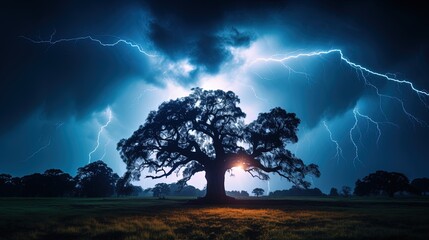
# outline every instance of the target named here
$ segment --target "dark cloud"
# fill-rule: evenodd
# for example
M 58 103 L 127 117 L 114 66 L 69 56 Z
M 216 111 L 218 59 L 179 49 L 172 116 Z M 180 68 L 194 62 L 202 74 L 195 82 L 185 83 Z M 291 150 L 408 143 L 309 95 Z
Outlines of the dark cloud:
M 232 57 L 227 47 L 249 47 L 259 34 L 270 33 L 275 34 L 291 49 L 301 49 L 341 47 L 348 58 L 382 72 L 400 72 L 400 76 L 412 78 L 421 89 L 429 89 L 425 76 L 429 45 L 428 21 L 423 3 L 404 4 L 400 2 L 349 1 L 345 2 L 329 1 L 292 1 L 162 1 L 130 1 L 124 4 L 112 1 L 95 2 L 77 1 L 66 3 L 55 1 L 8 1 L 1 9 L 1 29 L 4 37 L 0 40 L 2 53 L 1 110 L 10 116 L 1 120 L 0 131 L 8 128 L 37 108 L 44 107 L 48 115 L 61 115 L 74 114 L 82 116 L 106 104 L 120 85 L 124 84 L 127 78 L 147 76 L 151 74 L 143 65 L 146 59 L 125 47 L 104 49 L 89 42 L 67 43 L 50 47 L 32 44 L 17 37 L 21 35 L 47 39 L 55 28 L 59 31 L 54 37 L 71 37 L 89 34 L 126 36 L 136 28 L 144 32 L 147 26 L 150 40 L 157 49 L 172 60 L 187 58 L 197 67 L 188 78 L 182 80 L 184 84 L 195 81 L 201 71 L 216 75 L 223 63 Z M 139 10 L 145 11 L 151 15 L 151 22 L 139 23 L 131 13 Z M 344 105 L 351 105 L 357 100 L 353 98 Z M 325 111 L 341 113 L 345 107 L 336 110 Z M 361 92 L 357 90 L 353 96 Z
M 404 4 L 400 2 L 349 1 L 345 2 L 329 1 L 196 1 L 175 1 L 159 0 L 155 1 L 130 1 L 124 4 L 113 1 L 94 2 L 80 1 L 65 3 L 54 1 L 9 1 L 1 8 L 1 28 L 3 36 L 1 40 L 1 71 L 3 75 L 0 85 L 2 91 L 0 109 L 8 114 L 9 118 L 1 118 L 0 132 L 19 121 L 37 108 L 43 107 L 48 115 L 75 115 L 82 116 L 107 104 L 121 85 L 126 84 L 126 79 L 136 77 L 141 78 L 155 73 L 143 66 L 146 58 L 125 47 L 104 49 L 89 42 L 67 43 L 50 47 L 32 44 L 17 36 L 24 35 L 31 37 L 47 39 L 55 28 L 58 32 L 54 37 L 70 37 L 86 35 L 113 35 L 141 38 L 134 29 L 148 30 L 148 36 L 158 50 L 173 61 L 187 58 L 198 68 L 180 82 L 184 84 L 194 83 L 200 72 L 216 74 L 224 62 L 232 57 L 227 47 L 249 47 L 259 34 L 269 33 L 277 35 L 289 49 L 305 49 L 341 47 L 348 58 L 382 72 L 400 72 L 400 77 L 412 77 L 418 87 L 429 89 L 426 79 L 429 37 L 426 29 L 428 21 L 423 3 Z M 341 100 L 343 106 L 335 110 L 336 104 L 320 112 L 342 113 L 345 107 L 357 101 L 353 98 Z M 151 15 L 151 21 L 144 23 L 138 21 L 132 13 L 140 10 Z M 357 90 L 349 96 L 358 96 L 362 91 Z M 345 90 L 338 88 L 339 93 Z
M 316 1 L 212 1 L 208 2 L 194 1 L 151 1 L 147 4 L 157 24 L 152 26 L 153 35 L 152 39 L 157 47 L 173 59 L 189 57 L 199 69 L 214 74 L 218 71 L 221 65 L 231 57 L 227 46 L 246 47 L 260 35 L 268 34 L 277 36 L 286 49 L 320 49 L 341 48 L 347 58 L 379 72 L 400 72 L 399 76 L 403 78 L 412 78 L 421 89 L 429 88 L 424 77 L 427 73 L 425 61 L 416 60 L 416 55 L 421 59 L 427 58 L 429 38 L 428 31 L 424 31 L 428 22 L 422 3 L 405 4 L 395 1 L 385 2 L 381 1 Z M 309 113 L 308 119 L 312 126 L 325 116 L 332 117 L 341 114 L 356 103 L 363 93 L 363 86 L 350 88 L 347 84 L 351 76 L 337 78 L 330 82 L 337 89 L 335 94 L 323 96 L 324 91 L 314 92 L 311 96 L 319 107 Z M 345 98 L 341 98 L 342 92 Z
M 291 40 L 302 44 L 303 47 L 314 46 L 321 46 L 342 47 L 348 57 L 358 62 L 365 63 L 376 70 L 383 72 L 397 71 L 403 68 L 403 61 L 412 58 L 429 46 L 429 32 L 424 30 L 429 22 L 423 2 L 415 1 L 405 4 L 401 1 L 319 1 L 307 5 L 305 1 L 291 5 L 281 19 L 285 24 L 280 26 L 291 29 L 285 35 L 292 32 L 291 36 L 285 36 L 285 39 L 292 38 Z M 406 77 L 413 72 L 402 72 Z
M 150 26 L 150 36 L 155 46 L 169 57 L 174 60 L 182 58 L 190 58 L 193 64 L 197 66 L 200 71 L 204 71 L 211 74 L 217 73 L 221 65 L 230 58 L 231 54 L 227 48 L 228 46 L 239 47 L 248 47 L 255 38 L 252 33 L 237 30 L 233 23 L 225 22 L 232 11 L 236 11 L 242 8 L 247 9 L 254 9 L 265 5 L 260 1 L 251 1 L 249 2 L 241 1 L 150 1 L 145 6 L 149 7 L 154 19 Z
M 249 1 L 243 0 L 227 1 L 229 0 L 210 1 L 188 0 L 168 1 L 170 0 L 160 0 L 156 1 L 142 1 L 142 6 L 149 9 L 155 20 L 174 26 L 181 26 L 185 28 L 174 30 L 189 33 L 193 36 L 210 32 L 216 31 L 219 27 L 223 27 L 223 23 L 229 24 L 232 22 L 224 22 L 229 19 L 231 15 L 248 18 L 249 14 L 256 18 L 259 18 L 258 13 L 262 14 L 274 11 L 280 11 L 289 5 L 289 1 L 273 0 L 268 1 L 260 0 L 255 0 Z
M 241 32 L 234 28 L 225 34 L 210 34 L 210 32 L 198 34 L 192 33 L 187 33 L 182 27 L 178 28 L 177 26 L 170 28 L 165 27 L 153 22 L 150 25 L 150 37 L 154 44 L 158 49 L 172 60 L 178 60 L 186 58 L 190 59 L 192 64 L 196 65 L 198 67 L 198 71 L 203 71 L 210 74 L 216 74 L 223 63 L 230 59 L 231 54 L 227 47 L 249 47 L 250 43 L 255 39 L 251 33 L 247 32 Z M 178 31 L 175 29 L 181 29 Z
M 230 34 L 226 36 L 225 42 L 227 43 L 225 44 L 235 47 L 245 47 L 245 48 L 249 47 L 252 41 L 256 39 L 256 37 L 250 32 L 241 32 L 235 28 L 232 28 Z
M 171 29 L 161 26 L 159 23 L 153 22 L 150 25 L 150 31 L 149 35 L 155 46 L 165 54 L 169 56 L 171 59 L 175 60 L 178 58 L 183 57 L 184 52 L 188 51 L 189 45 L 185 38 L 181 32 L 176 32 Z
M 234 28 L 231 31 L 221 36 L 211 35 L 204 35 L 200 36 L 198 40 L 192 45 L 193 47 L 189 54 L 189 58 L 190 57 L 193 64 L 201 66 L 203 71 L 211 74 L 215 74 L 219 71 L 219 67 L 225 62 L 231 59 L 232 55 L 230 51 L 226 48 L 230 46 L 235 47 L 249 47 L 250 43 L 255 39 L 251 33 L 247 32 L 241 32 Z
M 1 29 L 3 37 L 1 39 L 1 67 L 2 79 L 0 83 L 0 110 L 6 117 L 0 118 L 0 134 L 16 125 L 36 110 L 41 109 L 47 117 L 66 119 L 72 116 L 80 118 L 84 117 L 88 114 L 104 108 L 113 101 L 117 93 L 130 79 L 146 77 L 152 73 L 147 66 L 147 57 L 124 45 L 112 48 L 103 48 L 98 44 L 87 40 L 61 43 L 51 46 L 47 44 L 34 44 L 20 36 L 26 36 L 37 40 L 41 39 L 48 40 L 53 32 L 58 29 L 52 39 L 76 37 L 88 34 L 99 35 L 118 35 L 124 30 L 114 27 L 113 21 L 120 22 L 129 6 L 108 5 L 93 3 L 75 2 L 75 4 L 44 1 L 36 3 L 32 1 L 17 1 L 6 4 L 1 11 Z M 107 41 L 116 41 L 116 38 L 100 36 Z
M 206 72 L 216 74 L 219 70 L 219 66 L 224 62 L 230 58 L 231 56 L 230 52 L 226 50 L 224 46 L 221 38 L 216 36 L 210 36 L 206 35 L 199 38 L 194 46 L 195 46 L 191 52 L 192 63 L 203 66 Z

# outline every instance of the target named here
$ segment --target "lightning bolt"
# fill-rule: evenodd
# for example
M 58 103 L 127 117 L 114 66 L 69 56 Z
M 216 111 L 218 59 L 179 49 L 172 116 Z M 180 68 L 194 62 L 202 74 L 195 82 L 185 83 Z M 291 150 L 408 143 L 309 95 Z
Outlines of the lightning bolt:
M 360 75 L 364 81 L 366 85 L 374 89 L 376 94 L 379 96 L 379 104 L 380 110 L 385 119 L 388 120 L 387 116 L 386 115 L 382 106 L 382 98 L 386 98 L 388 99 L 397 101 L 401 106 L 403 113 L 410 119 L 412 123 L 416 122 L 423 126 L 423 125 L 427 125 L 426 123 L 413 115 L 407 110 L 403 101 L 399 98 L 398 97 L 386 94 L 380 93 L 380 91 L 375 85 L 368 81 L 366 77 L 363 73 L 362 70 Z M 397 75 L 393 74 L 389 74 L 391 73 L 385 75 L 390 75 L 394 77 Z M 422 101 L 421 95 L 418 95 L 419 99 Z M 397 125 L 391 122 L 389 122 L 389 123 L 394 125 L 398 127 Z
M 378 134 L 376 143 L 378 144 L 381 136 L 382 135 L 380 127 L 380 123 L 374 120 L 368 116 L 363 114 L 359 112 L 358 108 L 355 108 L 353 111 L 354 114 L 366 119 L 368 121 L 372 123 L 376 126 Z
M 66 42 L 84 41 L 85 40 L 94 42 L 104 47 L 114 47 L 120 44 L 124 44 L 132 48 L 136 49 L 141 53 L 149 57 L 157 57 L 157 55 L 152 54 L 143 49 L 140 45 L 128 40 L 112 36 L 108 36 L 115 39 L 114 41 L 110 42 L 105 42 L 100 39 L 93 36 L 88 35 L 88 36 L 75 37 L 71 38 L 62 38 L 55 40 L 54 41 L 54 37 L 56 33 L 55 29 L 54 32 L 49 36 L 51 37 L 47 40 L 37 40 L 30 38 L 26 36 L 18 36 L 29 41 L 35 44 L 44 44 L 53 45 Z
M 336 53 L 340 55 L 341 60 L 345 62 L 350 66 L 359 71 L 363 74 L 363 72 L 386 79 L 386 80 L 402 84 L 408 85 L 419 97 L 424 96 L 429 97 L 429 93 L 423 90 L 417 89 L 412 82 L 406 80 L 398 79 L 395 74 L 387 73 L 385 74 L 374 71 L 357 63 L 353 62 L 346 58 L 341 49 L 333 49 L 329 50 L 316 51 L 305 53 L 300 53 L 292 55 L 287 55 L 283 57 L 278 58 L 274 57 L 264 58 L 257 58 L 251 62 L 251 65 L 257 62 L 263 61 L 266 62 L 277 62 L 288 69 L 288 71 L 294 73 L 303 75 L 307 78 L 309 78 L 308 73 L 296 71 L 289 66 L 285 64 L 286 61 L 304 57 L 308 57 L 321 56 Z M 149 57 L 155 57 L 158 55 L 151 54 L 144 50 L 140 45 L 128 40 L 112 36 L 117 40 L 112 42 L 104 42 L 98 38 L 90 35 L 86 36 L 77 37 L 69 38 L 62 38 L 54 40 L 55 33 L 56 35 L 56 30 L 55 29 L 48 40 L 37 40 L 30 38 L 26 36 L 19 36 L 33 43 L 38 44 L 45 44 L 54 45 L 59 43 L 68 42 L 87 40 L 98 43 L 100 45 L 106 47 L 113 47 L 119 44 L 124 44 L 136 49 L 141 53 Z M 280 55 L 278 54 L 273 56 Z
M 53 134 L 50 134 L 49 141 L 44 145 L 40 147 L 34 152 L 25 159 L 24 161 L 27 161 L 31 159 L 36 156 L 36 155 L 50 146 L 53 139 L 55 139 L 55 135 L 54 137 Z M 55 132 L 65 124 L 64 122 L 59 121 L 52 126 L 55 127 Z M 39 141 L 43 138 L 42 137 L 41 135 Z
M 48 143 L 45 145 L 41 147 L 25 159 L 25 161 L 28 161 L 29 160 L 45 149 L 49 147 L 51 144 L 51 139 L 49 139 Z
M 138 101 L 140 101 L 146 92 L 152 92 L 157 91 L 157 89 L 152 87 L 153 88 L 149 88 L 143 89 L 143 90 L 136 99 Z
M 269 102 L 265 99 L 257 95 L 257 94 L 253 86 L 251 85 L 240 82 L 239 83 L 239 84 L 244 86 L 250 89 L 253 94 L 255 98 L 265 103 L 267 103 Z
M 300 54 L 286 56 L 282 58 L 272 58 L 274 57 L 266 58 L 258 58 L 250 63 L 253 64 L 260 61 L 269 62 L 278 62 L 284 66 L 284 62 L 295 59 L 306 57 L 320 56 L 327 55 L 333 53 L 339 53 L 341 60 L 345 62 L 350 66 L 354 68 L 359 71 L 368 73 L 385 79 L 389 81 L 396 82 L 396 83 L 408 85 L 411 89 L 419 95 L 423 95 L 429 97 L 429 93 L 423 90 L 417 89 L 412 82 L 395 78 L 395 75 L 389 74 L 383 74 L 369 69 L 361 65 L 348 60 L 340 49 L 333 49 L 325 51 L 317 51 L 306 53 L 298 53 Z
M 97 135 L 96 145 L 92 151 L 90 153 L 89 151 L 88 158 L 89 159 L 88 163 L 91 163 L 91 160 L 92 154 L 98 150 L 100 143 L 100 138 L 101 134 L 105 128 L 109 125 L 112 119 L 112 112 L 109 106 L 107 109 L 108 119 L 108 121 L 103 125 L 100 128 Z
M 367 121 L 375 126 L 377 130 L 377 146 L 382 134 L 380 126 L 381 123 L 386 123 L 398 127 L 398 125 L 389 121 L 382 106 L 382 99 L 388 99 L 399 103 L 404 114 L 414 123 L 416 122 L 423 126 L 428 126 L 426 123 L 409 112 L 406 107 L 403 100 L 398 97 L 382 93 L 380 91 L 375 85 L 368 80 L 367 76 L 371 75 L 376 76 L 397 84 L 398 85 L 405 85 L 416 94 L 420 101 L 427 107 L 427 97 L 429 97 L 429 93 L 427 91 L 416 88 L 412 82 L 398 78 L 396 74 L 387 73 L 385 74 L 377 72 L 357 63 L 353 62 L 346 57 L 340 49 L 330 49 L 332 50 L 315 51 L 304 53 L 299 53 L 291 55 L 284 55 L 280 57 L 277 55 L 267 58 L 257 58 L 249 63 L 252 65 L 258 62 L 276 62 L 287 68 L 290 74 L 293 69 L 287 66 L 286 62 L 295 59 L 309 57 L 315 57 L 317 56 L 322 57 L 329 54 L 339 54 L 341 60 L 356 70 L 358 78 L 362 78 L 366 86 L 367 86 L 375 90 L 375 92 L 379 98 L 379 105 L 380 111 L 386 120 L 386 122 L 379 122 L 367 115 L 363 114 L 356 108 L 353 109 L 354 121 L 354 125 L 350 128 L 349 133 L 350 140 L 354 147 L 355 152 L 353 160 L 353 165 L 356 166 L 356 162 L 358 161 L 362 163 L 359 157 L 359 149 L 353 134 L 357 130 L 359 130 L 359 141 L 360 141 L 362 134 L 359 129 L 358 122 L 359 122 L 358 117 L 366 119 Z M 331 132 L 325 121 L 323 123 L 329 134 L 331 142 L 335 143 L 337 151 L 335 157 L 339 158 L 342 154 L 342 150 L 339 145 L 338 141 L 334 140 Z M 303 73 L 295 71 L 294 73 L 302 74 Z
M 358 121 L 359 123 L 358 117 L 364 118 L 365 119 L 376 127 L 377 131 L 377 138 L 376 142 L 378 146 L 379 142 L 379 141 L 382 135 L 382 130 L 381 132 L 380 124 L 386 123 L 388 124 L 392 124 L 394 123 L 386 122 L 378 122 L 373 119 L 367 115 L 361 113 L 358 108 L 354 108 L 353 110 L 354 120 L 355 118 L 354 124 L 350 130 L 349 133 L 350 139 L 352 143 L 354 146 L 355 152 L 355 156 L 353 160 L 353 162 L 354 166 L 356 161 L 360 161 L 358 151 L 359 153 L 358 145 L 357 147 L 356 141 L 353 136 L 353 131 L 358 128 Z M 359 135 L 361 139 L 361 133 L 359 130 Z
M 267 180 L 267 188 L 268 192 L 267 190 L 267 195 L 269 195 L 270 191 L 270 182 L 271 181 Z
M 289 74 L 298 74 L 303 75 L 310 82 L 310 76 L 304 72 L 297 71 L 286 64 L 287 61 L 301 58 L 320 57 L 331 54 L 338 54 L 342 62 L 346 63 L 347 65 L 356 70 L 358 77 L 363 79 L 366 86 L 374 89 L 379 98 L 379 103 L 380 111 L 387 123 L 397 126 L 397 125 L 389 121 L 384 111 L 382 104 L 382 99 L 386 99 L 397 102 L 400 105 L 403 112 L 413 123 L 417 123 L 424 126 L 428 126 L 425 122 L 415 116 L 407 109 L 403 100 L 398 97 L 383 93 L 373 84 L 367 78 L 367 76 L 375 76 L 381 78 L 398 85 L 404 85 L 414 92 L 423 104 L 428 107 L 427 99 L 429 95 L 427 91 L 417 88 L 412 82 L 398 78 L 396 74 L 378 72 L 350 60 L 344 55 L 341 49 L 333 49 L 329 50 L 303 52 L 297 51 L 291 54 L 285 55 L 278 54 L 267 58 L 262 57 L 257 58 L 250 62 L 250 65 L 260 62 L 275 62 L 286 68 Z M 92 41 L 104 47 L 113 47 L 122 44 L 138 50 L 141 53 L 149 57 L 156 57 L 157 55 L 151 54 L 146 51 L 138 44 L 134 42 L 116 37 L 112 37 L 114 41 L 107 42 L 97 37 L 91 35 L 78 37 L 54 39 L 56 31 L 54 31 L 48 40 L 37 40 L 24 36 L 21 37 L 35 44 L 44 44 L 53 45 L 66 42 L 83 41 Z M 355 153 L 353 160 L 354 166 L 356 161 L 360 161 L 359 156 L 359 149 L 353 134 L 359 128 L 358 123 L 358 117 L 365 119 L 376 127 L 377 131 L 377 143 L 379 142 L 381 135 L 380 121 L 379 123 L 367 115 L 362 114 L 356 107 L 353 112 L 355 122 L 349 131 L 350 140 L 354 147 Z M 327 122 L 323 122 L 326 129 L 329 133 L 331 142 L 335 143 L 337 152 L 335 156 L 339 159 L 342 155 L 342 150 L 337 140 L 333 139 L 333 135 L 326 123 Z M 93 151 L 89 152 L 89 163 L 91 160 L 91 155 L 98 149 L 99 145 L 100 135 L 104 128 L 107 127 L 111 119 L 111 111 L 109 119 L 105 125 L 101 126 L 97 136 L 97 143 Z M 248 86 L 252 91 L 255 97 L 262 101 L 267 101 L 258 96 L 253 86 Z M 255 73 L 261 80 L 267 80 L 256 73 Z
M 357 145 L 353 137 L 353 130 L 355 130 L 357 126 L 358 122 L 358 120 L 355 109 L 353 111 L 355 121 L 353 126 L 352 127 L 349 132 L 350 141 L 351 141 L 354 147 L 355 151 L 355 157 L 353 159 L 353 164 L 356 168 L 356 166 L 355 162 L 357 161 L 361 162 L 359 158 L 359 150 Z
M 336 155 L 335 153 L 334 158 L 337 158 L 337 164 L 339 161 L 340 157 L 343 158 L 343 151 L 338 142 L 338 141 L 333 138 L 332 133 L 330 129 L 326 123 L 326 121 L 323 121 L 323 125 L 324 125 L 326 130 L 328 131 L 330 139 L 336 146 Z

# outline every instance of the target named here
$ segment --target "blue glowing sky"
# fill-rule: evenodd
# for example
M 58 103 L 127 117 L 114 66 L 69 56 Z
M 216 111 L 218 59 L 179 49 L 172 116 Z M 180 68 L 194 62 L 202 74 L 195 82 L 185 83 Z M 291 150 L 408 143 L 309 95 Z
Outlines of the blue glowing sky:
M 315 186 L 327 193 L 331 187 L 354 186 L 355 180 L 377 170 L 404 172 L 409 178 L 428 177 L 429 157 L 428 143 L 429 127 L 428 91 L 429 47 L 428 17 L 420 3 L 406 5 L 388 1 L 317 1 L 208 1 L 129 1 L 121 4 L 108 1 L 63 3 L 23 1 L 12 2 L 1 8 L 2 49 L 0 111 L 0 172 L 20 176 L 53 168 L 59 168 L 74 175 L 77 168 L 100 158 L 121 175 L 126 168 L 115 149 L 120 139 L 129 137 L 145 120 L 148 113 L 164 101 L 188 95 L 192 87 L 232 90 L 240 97 L 242 110 L 247 113 L 246 123 L 252 121 L 258 114 L 277 106 L 296 113 L 301 120 L 298 143 L 288 147 L 306 162 L 319 164 L 322 176 L 311 180 Z M 287 181 L 274 175 L 269 183 L 254 179 L 235 168 L 234 176 L 226 179 L 227 190 L 251 190 L 256 187 L 272 190 L 289 188 Z M 202 174 L 194 177 L 190 184 L 203 188 L 206 180 Z M 145 188 L 153 186 L 156 181 L 143 179 L 139 184 Z M 174 182 L 177 178 L 173 176 L 158 181 Z

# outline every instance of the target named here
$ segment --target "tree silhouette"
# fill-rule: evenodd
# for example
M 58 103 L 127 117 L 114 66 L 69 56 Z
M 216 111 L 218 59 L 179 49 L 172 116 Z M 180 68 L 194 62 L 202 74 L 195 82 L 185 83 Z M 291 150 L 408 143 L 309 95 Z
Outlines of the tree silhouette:
M 238 105 L 240 100 L 232 91 L 212 90 L 204 90 L 196 87 L 189 96 L 162 103 L 156 111 L 151 111 L 144 124 L 127 139 L 122 139 L 118 144 L 118 149 L 123 160 L 127 166 L 127 170 L 132 178 L 139 179 L 141 172 L 146 169 L 152 173 L 147 178 L 157 179 L 181 172 L 183 177 L 178 183 L 184 184 L 196 173 L 204 171 L 207 182 L 207 189 L 205 198 L 210 201 L 220 201 L 227 200 L 224 184 L 225 172 L 238 165 L 253 176 L 265 180 L 269 179 L 268 173 L 275 173 L 285 178 L 298 186 L 309 187 L 310 183 L 305 180 L 306 174 L 321 175 L 316 164 L 305 165 L 303 161 L 295 156 L 285 148 L 286 144 L 298 142 L 296 132 L 300 121 L 293 113 L 289 113 L 278 107 L 273 109 L 266 113 L 261 113 L 256 120 L 247 125 L 244 122 L 245 114 Z
M 237 190 L 234 190 L 230 191 L 226 191 L 226 195 L 231 197 L 238 198 L 242 198 L 249 197 L 249 193 L 247 191 L 243 190 L 239 191 Z
M 117 182 L 116 185 L 116 192 L 118 196 L 130 196 L 133 192 L 133 185 L 128 182 L 130 181 L 126 179 L 128 178 L 122 177 L 120 177 Z
M 77 183 L 76 189 L 79 196 L 88 197 L 105 197 L 113 195 L 114 193 L 116 182 L 119 177 L 113 170 L 106 165 L 103 161 L 100 160 L 95 162 L 88 164 L 86 166 L 79 168 L 75 179 Z
M 137 186 L 133 186 L 130 182 L 130 179 L 127 172 L 126 172 L 124 176 L 119 178 L 116 183 L 116 194 L 119 196 L 126 196 L 135 195 L 136 187 Z
M 409 190 L 409 181 L 407 177 L 402 173 L 381 171 L 377 171 L 374 173 L 372 173 L 362 179 L 362 180 L 358 179 L 355 184 L 355 189 L 354 193 L 359 196 L 370 195 L 379 195 L 386 194 L 390 197 L 393 197 L 396 192 L 407 191 Z
M 45 195 L 45 191 L 46 191 L 44 178 L 42 174 L 38 173 L 34 173 L 34 174 L 23 176 L 20 181 L 22 189 L 22 196 L 27 197 L 42 197 Z
M 333 187 L 330 189 L 329 197 L 330 196 L 339 196 L 338 189 Z
M 325 195 L 321 192 L 321 190 L 317 188 L 310 189 L 312 188 L 303 188 L 295 186 L 293 186 L 288 190 L 277 190 L 273 192 L 270 192 L 269 195 L 271 197 L 276 197 L 295 196 L 321 196 Z
M 264 189 L 260 188 L 257 188 L 253 189 L 252 193 L 254 194 L 258 197 L 262 195 L 263 195 L 264 191 Z
M 185 186 L 175 183 L 170 183 L 172 184 L 168 184 L 170 189 L 170 193 L 167 195 L 172 196 L 185 196 L 200 197 L 204 195 L 204 193 L 202 190 L 198 189 L 191 185 L 187 185 Z
M 159 183 L 155 185 L 156 186 L 152 189 L 153 195 L 154 197 L 163 198 L 170 193 L 170 187 L 165 183 Z
M 75 183 L 73 177 L 59 169 L 47 169 L 43 174 L 37 173 L 32 174 L 24 176 L 21 178 L 14 178 L 10 177 L 8 183 L 12 188 L 13 196 L 36 197 L 57 197 L 72 196 L 74 191 Z
M 59 169 L 50 169 L 45 171 L 43 175 L 44 179 L 43 178 L 44 184 L 44 196 L 47 197 L 57 197 L 70 196 L 74 193 L 73 192 L 75 186 L 75 182 L 73 178 L 73 177 Z

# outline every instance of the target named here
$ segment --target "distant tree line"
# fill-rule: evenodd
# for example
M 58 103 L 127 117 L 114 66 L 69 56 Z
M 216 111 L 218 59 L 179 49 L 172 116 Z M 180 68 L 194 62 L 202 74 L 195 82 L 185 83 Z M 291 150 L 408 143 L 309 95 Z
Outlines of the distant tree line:
M 411 195 L 429 195 L 429 178 L 417 178 L 410 182 L 408 178 L 402 173 L 382 171 L 380 170 L 365 176 L 364 178 L 356 180 L 354 191 L 348 186 L 344 186 L 339 190 L 336 188 L 331 188 L 328 195 L 335 197 L 339 196 L 348 197 L 353 195 L 358 196 L 386 196 L 393 197 L 398 194 Z M 289 190 L 278 190 L 269 193 L 269 197 L 303 196 L 327 196 L 319 188 L 301 188 L 293 185 Z
M 308 189 L 297 187 L 298 186 L 293 186 L 288 190 L 277 190 L 273 192 L 270 192 L 268 196 L 271 197 L 276 198 L 280 197 L 293 196 L 323 196 L 326 194 L 323 194 L 321 190 L 318 188 L 306 188 Z
M 157 183 L 153 188 L 149 188 L 144 190 L 145 193 L 152 192 L 152 197 L 164 198 L 168 196 L 174 196 L 195 197 L 203 197 L 205 194 L 205 189 L 203 190 L 198 189 L 191 185 L 186 185 L 184 186 L 180 184 L 174 183 L 169 184 L 163 183 Z
M 107 197 L 115 195 L 137 195 L 143 191 L 141 187 L 131 185 L 130 183 L 122 181 L 120 177 L 109 167 L 102 161 L 96 161 L 78 169 L 77 175 L 73 177 L 59 169 L 52 169 L 46 170 L 43 174 L 39 173 L 32 174 L 21 177 L 14 177 L 8 174 L 0 174 L 0 197 Z
M 163 183 L 158 183 L 153 188 L 145 189 L 144 192 L 152 192 L 152 196 L 155 197 L 162 198 L 174 196 L 198 197 L 203 197 L 206 193 L 206 187 L 202 190 L 190 185 L 183 186 L 183 188 L 180 184 L 174 183 L 169 184 Z M 243 190 L 240 191 L 236 190 L 226 191 L 226 195 L 236 198 L 245 198 L 250 196 L 248 192 Z
M 183 188 L 180 184 L 174 183 L 169 184 L 163 183 L 157 183 L 154 188 L 144 189 L 144 193 L 151 192 L 153 197 L 163 198 L 173 196 L 201 197 L 205 196 L 206 192 L 206 187 L 202 190 L 190 185 L 183 186 Z M 231 197 L 238 198 L 246 198 L 251 196 L 247 191 L 243 190 L 239 191 L 240 190 L 233 190 L 229 191 L 226 191 L 226 195 Z M 256 196 L 260 196 L 264 194 L 264 190 L 260 188 L 256 188 L 251 192 Z
M 78 169 L 76 176 L 73 177 L 59 169 L 51 169 L 47 170 L 43 173 L 36 173 L 20 177 L 14 177 L 8 174 L 0 174 L 0 197 L 98 197 L 121 196 L 152 196 L 160 198 L 171 196 L 204 197 L 206 193 L 206 189 L 201 190 L 190 185 L 158 183 L 153 188 L 143 189 L 139 186 L 135 186 L 131 184 L 128 176 L 119 177 L 115 172 L 102 161 L 96 161 Z M 343 186 L 340 191 L 335 188 L 331 188 L 329 195 L 334 197 L 339 196 L 347 197 L 352 195 L 359 196 L 387 196 L 392 197 L 399 193 L 403 194 L 424 195 L 429 195 L 429 178 L 417 178 L 410 182 L 408 178 L 402 173 L 382 171 L 381 170 L 370 174 L 356 181 L 354 191 L 349 186 Z M 287 190 L 277 190 L 273 192 L 269 192 L 267 196 L 275 198 L 290 196 L 327 196 L 319 188 L 305 188 L 294 186 Z M 226 191 L 226 195 L 237 198 L 245 198 L 250 196 L 248 192 L 243 190 L 240 191 L 234 190 L 232 191 Z M 264 195 L 264 190 L 260 188 L 255 188 L 251 193 L 258 197 Z
M 429 193 L 429 178 L 417 178 L 410 182 L 408 178 L 404 174 L 396 172 L 391 172 L 383 171 L 379 170 L 366 176 L 362 179 L 358 179 L 355 184 L 354 194 L 358 196 L 372 196 L 385 195 L 390 197 L 394 197 L 398 193 L 410 194 L 419 195 L 425 195 Z
M 226 191 L 226 195 L 231 197 L 238 198 L 245 198 L 250 196 L 248 192 L 243 190 L 240 191 L 234 190 L 230 191 Z
M 389 172 L 380 170 L 366 176 L 361 179 L 358 179 L 355 184 L 353 195 L 358 196 L 384 196 L 393 197 L 398 194 L 407 195 L 427 195 L 429 192 L 429 178 L 417 178 L 410 182 L 408 178 L 404 174 L 396 172 Z M 340 193 L 337 188 L 331 188 L 329 196 L 345 196 L 347 197 L 352 195 L 351 188 L 347 186 L 343 186 Z

